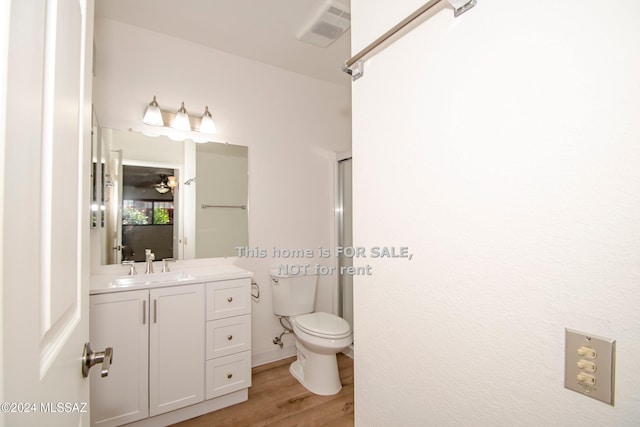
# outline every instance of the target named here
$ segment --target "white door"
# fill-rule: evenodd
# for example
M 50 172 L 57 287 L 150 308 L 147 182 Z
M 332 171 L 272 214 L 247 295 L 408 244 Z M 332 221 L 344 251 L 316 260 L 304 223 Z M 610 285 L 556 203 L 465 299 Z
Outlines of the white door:
M 88 292 L 89 270 L 88 242 L 89 222 L 89 158 L 91 99 L 91 69 L 93 22 L 93 0 L 57 0 L 39 1 L 1 0 L 0 4 L 2 24 L 0 33 L 0 106 L 1 177 L 2 222 L 0 226 L 2 283 L 0 298 L 2 315 L 2 345 L 0 349 L 2 392 L 0 401 L 5 402 L 0 413 L 0 426 L 72 426 L 88 424 L 89 381 L 81 376 L 81 359 L 84 342 L 88 340 Z

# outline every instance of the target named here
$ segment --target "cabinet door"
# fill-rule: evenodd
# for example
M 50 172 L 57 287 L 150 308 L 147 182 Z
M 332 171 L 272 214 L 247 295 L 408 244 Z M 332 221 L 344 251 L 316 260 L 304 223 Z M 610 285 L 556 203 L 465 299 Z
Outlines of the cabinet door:
M 150 290 L 150 299 L 149 378 L 150 417 L 200 402 L 204 400 L 205 369 L 205 349 L 204 345 L 205 327 L 205 303 L 204 284 L 197 284 Z
M 90 296 L 90 342 L 95 349 L 103 349 L 109 346 L 113 347 L 113 361 L 107 377 L 100 377 L 100 369 L 91 369 L 90 377 L 91 424 L 95 426 L 116 426 L 148 417 L 148 306 L 148 290 L 94 295 Z

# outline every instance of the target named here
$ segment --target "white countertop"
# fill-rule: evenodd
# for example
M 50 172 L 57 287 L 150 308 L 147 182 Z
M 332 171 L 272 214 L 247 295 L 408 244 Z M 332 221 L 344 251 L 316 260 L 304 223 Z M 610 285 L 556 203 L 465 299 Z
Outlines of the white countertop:
M 98 275 L 91 276 L 90 285 L 90 295 L 98 294 L 146 289 L 152 289 L 171 286 L 236 279 L 249 278 L 253 277 L 253 273 L 249 271 L 234 265 L 226 264 L 220 265 L 178 268 L 172 268 L 171 272 L 167 273 L 156 273 L 149 275 L 142 273 L 134 276 Z M 125 282 L 132 279 L 141 283 L 121 285 L 116 282 Z

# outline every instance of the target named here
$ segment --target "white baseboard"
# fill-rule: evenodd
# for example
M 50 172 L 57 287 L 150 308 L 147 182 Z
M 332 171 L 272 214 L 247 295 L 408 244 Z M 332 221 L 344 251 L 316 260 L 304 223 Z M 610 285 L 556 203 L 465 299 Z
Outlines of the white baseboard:
M 285 347 L 283 349 L 277 348 L 273 350 L 259 353 L 252 355 L 252 367 L 254 367 L 262 365 L 280 360 L 294 356 L 296 356 L 297 352 L 294 344 L 293 346 Z M 352 344 L 348 347 L 341 352 L 350 358 L 354 359 L 354 345 Z
M 281 349 L 278 347 L 273 350 L 259 353 L 255 354 L 252 354 L 252 367 L 258 366 L 294 356 L 297 354 L 295 344 Z
M 354 345 L 352 344 L 344 350 L 341 352 L 352 359 L 354 359 Z
M 127 425 L 127 427 L 151 427 L 166 426 L 189 419 L 233 405 L 248 400 L 248 389 L 242 389 L 242 390 L 234 392 L 196 404 L 152 417 L 140 420 Z

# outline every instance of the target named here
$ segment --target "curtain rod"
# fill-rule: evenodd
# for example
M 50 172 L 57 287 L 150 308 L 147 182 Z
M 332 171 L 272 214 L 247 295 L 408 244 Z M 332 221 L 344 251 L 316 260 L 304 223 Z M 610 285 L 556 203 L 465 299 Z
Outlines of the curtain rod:
M 405 32 L 409 30 L 409 25 L 415 21 L 443 0 L 430 0 L 414 12 L 371 43 L 351 58 L 344 63 L 343 71 L 351 76 L 354 81 L 361 77 L 363 73 L 363 62 L 375 49 L 394 36 L 402 36 Z M 446 0 L 454 9 L 454 17 L 457 17 L 477 4 L 477 0 Z

